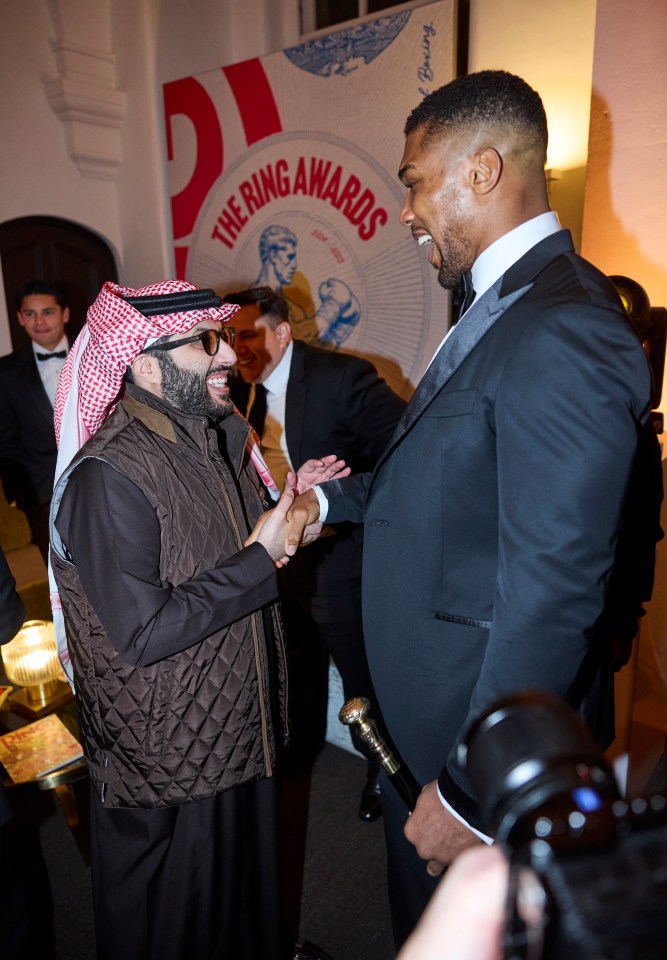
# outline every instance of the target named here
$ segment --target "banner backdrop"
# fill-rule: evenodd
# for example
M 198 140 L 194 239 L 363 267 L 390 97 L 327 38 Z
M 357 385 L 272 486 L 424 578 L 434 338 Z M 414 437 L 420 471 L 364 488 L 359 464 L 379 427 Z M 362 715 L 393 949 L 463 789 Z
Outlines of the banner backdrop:
M 224 293 L 263 283 L 282 291 L 289 302 L 294 337 L 359 354 L 371 359 L 393 388 L 407 396 L 419 380 L 448 324 L 448 299 L 437 284 L 433 269 L 398 217 L 405 193 L 396 176 L 403 149 L 403 126 L 409 113 L 425 94 L 453 78 L 454 29 L 452 0 L 393 14 L 320 37 L 284 51 L 166 84 L 164 96 L 175 258 L 178 276 Z

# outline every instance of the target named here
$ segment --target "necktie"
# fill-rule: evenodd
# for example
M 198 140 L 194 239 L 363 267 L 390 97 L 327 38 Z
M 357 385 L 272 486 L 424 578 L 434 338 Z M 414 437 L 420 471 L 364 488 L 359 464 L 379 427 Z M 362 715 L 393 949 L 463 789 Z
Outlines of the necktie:
M 267 410 L 266 389 L 263 384 L 256 384 L 253 402 L 248 412 L 247 419 L 258 435 L 261 441 Z
M 454 295 L 454 301 L 453 305 L 454 309 L 455 323 L 465 313 L 475 299 L 475 291 L 472 285 L 471 273 L 467 270 L 461 277 L 460 285 Z
M 50 353 L 42 353 L 36 352 L 36 356 L 38 361 L 42 362 L 54 358 L 65 359 L 67 355 L 67 350 L 63 350 Z

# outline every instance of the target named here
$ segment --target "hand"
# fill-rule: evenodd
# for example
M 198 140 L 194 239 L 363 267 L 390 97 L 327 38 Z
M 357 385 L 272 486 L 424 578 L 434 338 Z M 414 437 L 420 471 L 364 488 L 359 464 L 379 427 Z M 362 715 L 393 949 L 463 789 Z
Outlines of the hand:
M 405 836 L 415 847 L 419 856 L 428 861 L 427 872 L 432 876 L 439 876 L 444 870 L 445 866 L 467 847 L 479 845 L 482 841 L 470 830 L 456 819 L 442 804 L 437 789 L 437 781 L 433 781 L 423 788 L 416 805 L 404 828 Z
M 287 485 L 295 487 L 297 494 L 302 494 L 315 485 L 333 479 L 340 479 L 348 476 L 351 472 L 350 468 L 345 466 L 345 461 L 337 459 L 333 454 L 319 459 L 310 459 L 300 466 L 296 474 L 290 472 L 287 476 Z
M 304 530 L 301 541 L 300 546 L 305 546 L 313 542 L 319 538 L 323 530 L 323 523 L 319 521 L 308 525 L 307 525 Z M 290 559 L 287 556 L 286 559 Z
M 278 568 L 282 566 L 290 559 L 285 554 L 285 541 L 287 533 L 287 522 L 286 515 L 295 498 L 295 491 L 287 486 L 276 506 L 259 517 L 252 532 L 246 540 L 244 545 L 248 546 L 257 541 L 263 545 Z M 306 527 L 303 533 L 304 537 L 308 535 Z
M 503 955 L 502 946 L 509 867 L 506 859 L 499 847 L 485 845 L 464 852 L 455 862 L 433 896 L 417 927 L 399 954 L 397 960 L 441 960 L 446 952 L 447 960 L 499 960 Z
M 266 548 L 278 569 L 290 561 L 284 550 L 287 529 L 286 512 L 293 502 L 295 497 L 294 489 L 288 485 L 275 508 L 262 514 L 258 519 L 252 532 L 245 542 L 246 546 L 258 541 Z M 310 543 L 317 539 L 321 533 L 323 524 L 319 522 L 314 522 L 309 524 L 304 528 L 301 541 L 302 546 Z
M 288 524 L 284 544 L 284 551 L 287 556 L 293 556 L 300 545 L 308 535 L 308 528 L 319 521 L 320 507 L 318 497 L 311 489 L 295 498 L 293 504 L 288 508 L 287 515 Z

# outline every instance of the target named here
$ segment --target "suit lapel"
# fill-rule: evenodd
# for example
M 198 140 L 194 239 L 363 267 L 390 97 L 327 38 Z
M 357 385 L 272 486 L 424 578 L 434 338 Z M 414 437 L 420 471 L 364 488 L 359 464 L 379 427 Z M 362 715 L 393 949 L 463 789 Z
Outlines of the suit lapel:
M 502 282 L 500 296 L 504 297 L 520 287 L 532 282 L 535 278 L 549 263 L 562 254 L 574 253 L 574 248 L 569 230 L 563 229 L 547 237 L 532 248 L 519 260 L 511 266 L 501 278 Z
M 531 288 L 529 284 L 502 298 L 498 297 L 502 278 L 475 302 L 449 335 L 420 382 L 398 425 L 385 455 L 406 435 L 443 387 L 499 317 Z
M 293 341 L 293 350 L 288 380 L 285 407 L 285 428 L 287 448 L 292 465 L 296 471 L 301 464 L 300 450 L 305 413 L 306 394 L 305 373 L 305 351 L 302 343 L 298 341 Z
M 417 387 L 404 413 L 386 450 L 376 465 L 375 472 L 386 458 L 422 415 L 434 398 L 501 315 L 517 302 L 531 287 L 534 279 L 555 257 L 574 250 L 569 230 L 561 230 L 536 244 L 502 276 L 476 301 L 447 338 Z

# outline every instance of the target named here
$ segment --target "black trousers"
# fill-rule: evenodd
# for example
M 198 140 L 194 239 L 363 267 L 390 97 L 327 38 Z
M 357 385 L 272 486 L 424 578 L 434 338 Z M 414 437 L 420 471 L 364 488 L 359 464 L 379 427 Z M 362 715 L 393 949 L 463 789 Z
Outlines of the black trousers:
M 336 583 L 317 584 L 312 571 L 304 564 L 298 565 L 298 554 L 279 575 L 280 595 L 285 625 L 289 675 L 290 743 L 289 759 L 310 761 L 323 746 L 326 732 L 329 654 L 333 660 L 341 676 L 345 698 L 365 696 L 373 703 L 372 715 L 378 720 L 378 712 L 364 646 L 361 607 L 361 588 L 358 579 Z M 355 746 L 368 757 L 367 747 L 355 737 Z
M 35 941 L 35 928 L 41 926 L 38 918 L 30 915 L 29 896 L 23 872 L 26 851 L 21 848 L 20 840 L 16 834 L 14 821 L 10 821 L 0 827 L 0 955 L 6 960 L 36 960 L 41 955 L 40 944 Z M 50 950 L 45 956 L 53 957 L 54 953 Z
M 20 787 L 11 792 L 11 808 L 8 795 L 0 782 L 0 957 L 4 960 L 55 960 L 56 950 L 53 923 L 53 907 L 50 882 L 43 854 L 39 826 L 53 811 L 53 799 L 49 792 L 36 791 L 31 787 Z
M 431 878 L 426 871 L 427 862 L 419 857 L 414 846 L 405 838 L 403 830 L 409 814 L 407 806 L 383 773 L 381 782 L 383 816 L 387 853 L 387 874 L 390 910 L 395 945 L 398 951 L 415 927 L 439 882 L 439 878 Z
M 262 780 L 236 787 L 208 800 L 155 809 L 105 809 L 94 793 L 91 798 L 91 865 L 97 949 L 100 960 L 280 960 L 290 956 L 282 916 L 277 827 L 277 785 L 275 780 Z

